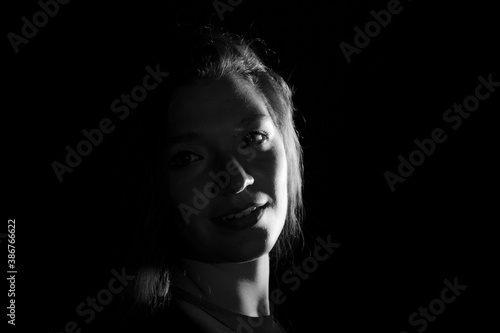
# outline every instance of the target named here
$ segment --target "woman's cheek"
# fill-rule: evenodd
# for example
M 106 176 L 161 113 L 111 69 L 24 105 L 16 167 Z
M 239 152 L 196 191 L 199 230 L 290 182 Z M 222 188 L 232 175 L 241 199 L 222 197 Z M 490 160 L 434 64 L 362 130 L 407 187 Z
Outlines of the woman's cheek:
M 190 205 L 190 193 L 189 186 L 186 182 L 181 179 L 177 178 L 177 179 L 171 181 L 169 187 L 169 195 L 171 199 L 173 204 L 177 207 L 182 204 Z
M 263 157 L 262 162 L 263 160 L 264 173 L 269 178 L 269 182 L 272 179 L 277 186 L 276 181 L 282 177 L 283 169 L 284 166 L 286 170 L 286 159 L 279 144 L 273 146 L 268 152 L 263 153 Z

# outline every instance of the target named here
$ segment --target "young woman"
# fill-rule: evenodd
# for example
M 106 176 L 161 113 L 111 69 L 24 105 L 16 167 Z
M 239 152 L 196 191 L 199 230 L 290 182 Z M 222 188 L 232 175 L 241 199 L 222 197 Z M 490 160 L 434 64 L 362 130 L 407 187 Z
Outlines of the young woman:
M 184 39 L 172 46 L 169 74 L 155 95 L 166 103 L 156 105 L 154 120 L 147 126 L 154 143 L 148 146 L 151 158 L 148 162 L 151 166 L 146 197 L 148 217 L 141 225 L 143 232 L 139 265 L 134 282 L 136 308 L 150 313 L 140 331 L 177 332 L 285 332 L 273 315 L 269 284 L 271 267 L 291 249 L 294 241 L 301 239 L 302 187 L 302 152 L 293 120 L 294 112 L 291 89 L 279 75 L 263 64 L 255 50 L 258 42 L 249 43 L 239 36 L 207 30 Z

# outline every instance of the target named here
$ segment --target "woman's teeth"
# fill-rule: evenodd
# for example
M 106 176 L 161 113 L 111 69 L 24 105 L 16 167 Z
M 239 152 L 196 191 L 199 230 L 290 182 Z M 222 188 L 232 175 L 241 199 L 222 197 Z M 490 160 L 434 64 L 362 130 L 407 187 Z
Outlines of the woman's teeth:
M 225 220 L 240 218 L 244 216 L 248 215 L 257 209 L 256 207 L 251 207 L 237 214 L 230 214 L 222 218 L 222 221 L 227 221 Z

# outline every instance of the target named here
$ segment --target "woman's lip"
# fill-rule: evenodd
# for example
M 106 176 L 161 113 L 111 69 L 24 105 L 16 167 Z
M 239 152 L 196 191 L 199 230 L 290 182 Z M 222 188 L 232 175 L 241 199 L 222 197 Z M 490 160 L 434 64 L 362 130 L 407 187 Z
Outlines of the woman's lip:
M 256 205 L 251 207 L 246 209 L 238 213 L 234 214 L 229 214 L 223 217 L 222 218 L 223 221 L 227 219 L 238 218 L 240 218 L 249 214 L 257 209 Z
M 226 219 L 218 218 L 214 220 L 215 223 L 230 229 L 236 230 L 240 230 L 245 229 L 251 227 L 257 223 L 261 218 L 264 213 L 265 209 L 269 205 L 267 204 L 258 207 L 247 215 L 244 215 L 238 218 L 232 218 Z
M 251 203 L 244 206 L 246 207 L 240 208 L 234 208 L 219 216 L 212 219 L 214 221 L 224 220 L 228 218 L 231 218 L 235 216 L 238 216 L 238 218 L 242 217 L 241 214 L 246 215 L 244 214 L 253 211 L 266 205 L 268 203 L 264 204 Z

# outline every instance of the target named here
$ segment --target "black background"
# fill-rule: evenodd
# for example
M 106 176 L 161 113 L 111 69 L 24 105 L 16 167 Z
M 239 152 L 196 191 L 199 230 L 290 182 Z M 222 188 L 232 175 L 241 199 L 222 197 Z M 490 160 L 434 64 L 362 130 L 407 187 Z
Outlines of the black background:
M 58 14 L 15 54 L 6 36 L 3 43 L 5 74 L 3 106 L 4 123 L 4 198 L 3 223 L 16 218 L 16 260 L 17 264 L 16 329 L 31 328 L 44 332 L 62 332 L 66 321 L 77 321 L 84 332 L 98 331 L 100 319 L 86 325 L 74 311 L 77 305 L 107 286 L 113 268 L 120 271 L 136 214 L 126 193 L 134 189 L 134 177 L 127 166 L 139 112 L 147 112 L 147 100 L 121 122 L 109 109 L 112 101 L 142 82 L 146 67 L 162 62 L 152 51 L 159 42 L 168 45 L 173 22 L 195 27 L 208 23 L 253 38 L 262 38 L 276 53 L 271 65 L 295 88 L 295 103 L 301 113 L 297 118 L 305 159 L 305 228 L 310 249 L 316 236 L 329 237 L 342 245 L 295 291 L 285 289 L 287 300 L 277 311 L 286 327 L 292 323 L 297 331 L 359 332 L 364 331 L 417 332 L 408 322 L 408 316 L 440 295 L 445 279 L 469 286 L 425 331 L 429 332 L 484 331 L 496 323 L 498 299 L 494 266 L 498 266 L 495 226 L 498 202 L 498 125 L 498 89 L 455 131 L 441 119 L 446 110 L 474 93 L 480 75 L 500 82 L 498 17 L 492 3 L 411 1 L 402 2 L 403 10 L 347 64 L 339 45 L 343 41 L 353 45 L 354 26 L 362 27 L 372 19 L 369 11 L 386 9 L 388 1 L 244 1 L 220 21 L 210 1 L 186 1 L 180 2 L 106 2 L 73 1 L 60 7 Z M 81 130 L 94 128 L 105 116 L 112 119 L 117 128 L 60 183 L 51 168 L 52 161 L 64 162 L 66 144 L 74 147 L 83 138 Z M 392 193 L 383 176 L 385 171 L 397 172 L 399 154 L 407 157 L 416 147 L 413 140 L 428 138 L 436 126 L 445 129 L 448 139 Z M 35 0 L 4 4 L 4 37 L 10 32 L 20 34 L 23 16 L 30 18 L 40 9 Z M 307 251 L 296 254 L 295 264 L 307 256 Z M 161 64 L 166 71 L 175 64 Z

